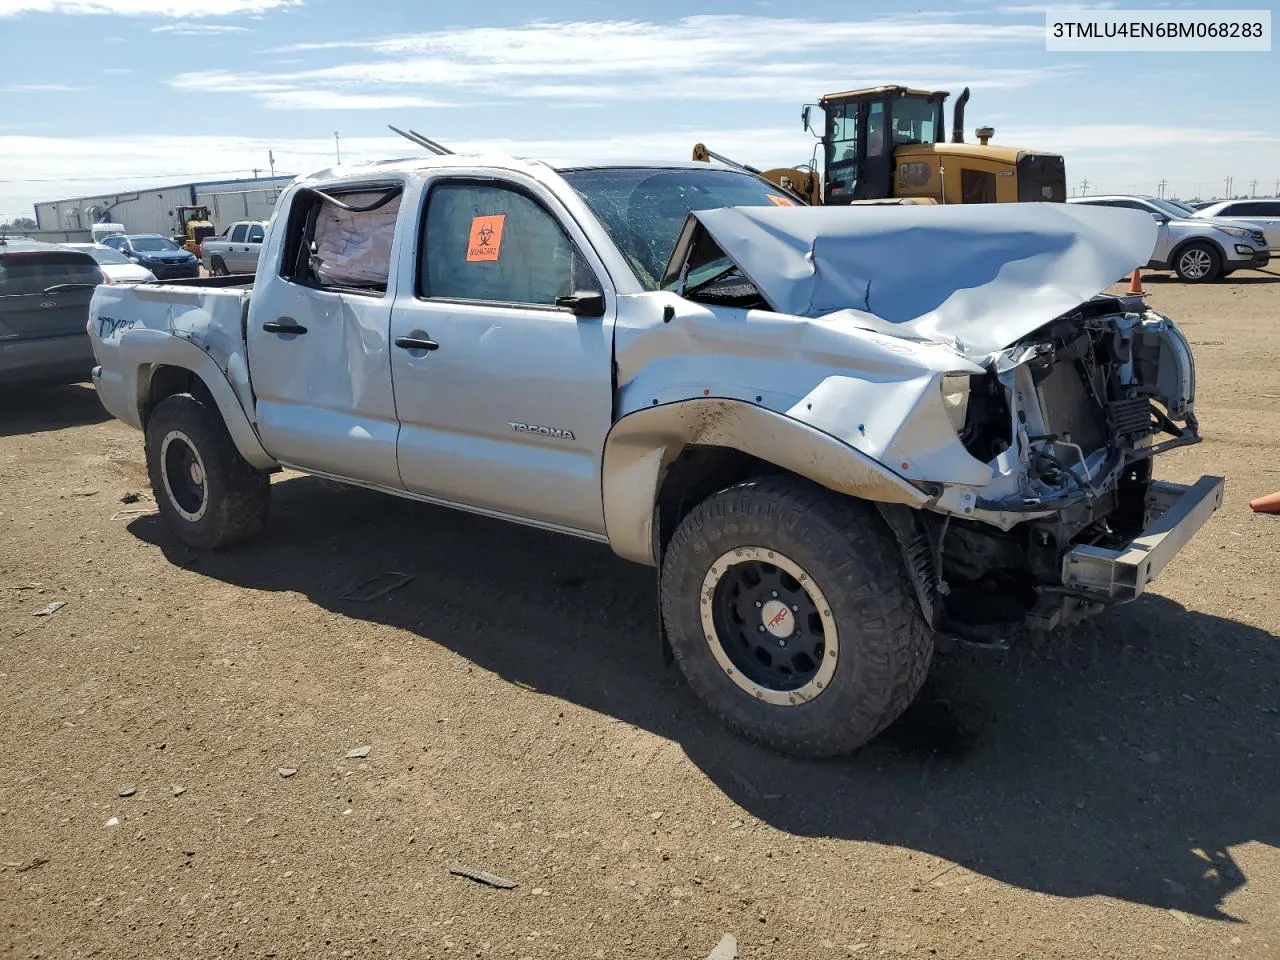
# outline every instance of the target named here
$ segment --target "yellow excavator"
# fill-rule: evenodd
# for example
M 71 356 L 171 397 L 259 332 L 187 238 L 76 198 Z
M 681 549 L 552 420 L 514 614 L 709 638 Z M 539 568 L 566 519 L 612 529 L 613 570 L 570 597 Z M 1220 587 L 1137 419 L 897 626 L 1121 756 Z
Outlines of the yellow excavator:
M 1065 162 L 1061 155 L 989 143 L 995 132 L 988 126 L 976 129 L 977 143 L 964 141 L 964 108 L 970 96 L 966 86 L 955 103 L 951 141 L 946 140 L 944 105 L 950 93 L 887 85 L 826 95 L 802 109 L 802 127 L 818 137 L 813 159 L 806 165 L 759 170 L 717 154 L 699 142 L 692 151 L 695 162 L 715 160 L 760 174 L 809 204 L 833 205 L 855 203 L 921 203 L 1066 202 Z M 812 124 L 812 106 L 820 106 L 825 118 L 820 133 Z M 823 155 L 821 175 L 816 158 L 820 149 Z

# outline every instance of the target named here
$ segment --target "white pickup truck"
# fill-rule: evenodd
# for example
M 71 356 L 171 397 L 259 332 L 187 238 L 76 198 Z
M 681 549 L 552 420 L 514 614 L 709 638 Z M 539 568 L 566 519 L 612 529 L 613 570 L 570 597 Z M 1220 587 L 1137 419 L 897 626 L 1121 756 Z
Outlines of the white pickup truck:
M 268 522 L 269 472 L 283 467 L 597 541 L 656 572 L 664 647 L 707 706 L 738 734 L 794 755 L 828 756 L 858 748 L 900 715 L 922 684 L 938 638 L 970 637 L 993 618 L 1050 628 L 1136 598 L 1222 502 L 1222 477 L 1185 486 L 1152 480 L 1153 456 L 1199 440 L 1192 354 L 1174 322 L 1134 298 L 1101 293 L 1150 256 L 1156 227 L 1142 213 L 1059 204 L 807 208 L 751 172 L 689 164 L 562 168 L 514 158 L 445 156 L 322 171 L 286 189 L 267 228 L 255 285 L 236 277 L 96 289 L 90 309 L 95 385 L 108 412 L 144 432 L 147 465 L 160 510 L 179 538 L 199 548 L 221 548 L 260 533 Z

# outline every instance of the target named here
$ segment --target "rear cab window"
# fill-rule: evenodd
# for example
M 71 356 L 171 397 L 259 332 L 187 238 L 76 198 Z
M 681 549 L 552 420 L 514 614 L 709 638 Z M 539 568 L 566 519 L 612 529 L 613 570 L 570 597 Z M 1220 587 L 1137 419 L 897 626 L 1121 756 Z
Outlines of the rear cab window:
M 515 184 L 446 179 L 434 182 L 427 191 L 425 214 L 422 218 L 416 295 L 423 298 L 553 308 L 558 298 L 577 293 L 602 293 L 600 281 L 556 216 Z
M 291 203 L 279 275 L 294 283 L 319 289 L 379 296 L 386 294 L 389 279 L 392 244 L 404 189 L 403 183 L 393 182 L 332 189 L 302 188 Z

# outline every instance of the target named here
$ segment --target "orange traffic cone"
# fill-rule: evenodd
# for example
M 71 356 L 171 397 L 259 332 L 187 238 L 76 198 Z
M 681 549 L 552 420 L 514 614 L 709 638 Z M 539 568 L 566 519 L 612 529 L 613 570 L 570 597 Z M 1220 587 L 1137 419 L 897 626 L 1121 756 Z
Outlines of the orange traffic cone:
M 1142 294 L 1143 292 L 1139 270 L 1134 268 L 1131 275 L 1128 294 Z
M 1254 512 L 1271 513 L 1273 514 L 1280 513 L 1280 491 L 1269 495 L 1263 496 L 1255 499 L 1250 502 L 1250 507 Z

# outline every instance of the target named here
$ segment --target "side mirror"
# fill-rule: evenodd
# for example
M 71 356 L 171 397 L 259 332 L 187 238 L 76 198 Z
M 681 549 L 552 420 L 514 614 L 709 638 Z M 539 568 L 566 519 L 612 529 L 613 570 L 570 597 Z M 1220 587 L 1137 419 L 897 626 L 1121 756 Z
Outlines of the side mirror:
M 580 317 L 596 317 L 604 315 L 606 306 L 604 295 L 598 292 L 590 291 L 576 291 L 573 295 L 557 297 L 555 301 L 555 306 L 569 308 L 574 315 Z
M 810 105 L 805 105 L 802 110 L 802 126 L 805 131 L 810 131 Z

